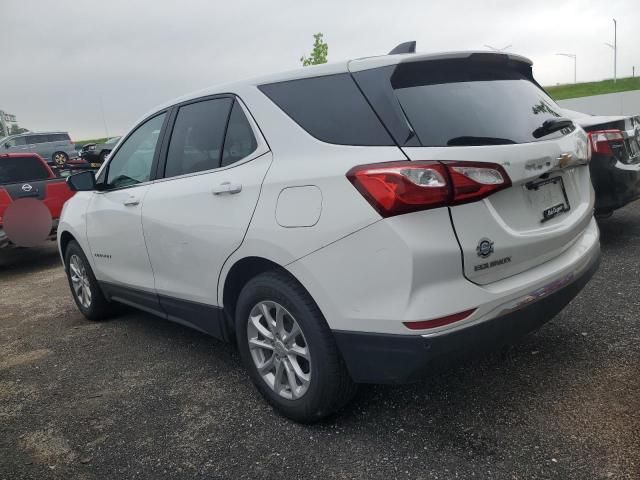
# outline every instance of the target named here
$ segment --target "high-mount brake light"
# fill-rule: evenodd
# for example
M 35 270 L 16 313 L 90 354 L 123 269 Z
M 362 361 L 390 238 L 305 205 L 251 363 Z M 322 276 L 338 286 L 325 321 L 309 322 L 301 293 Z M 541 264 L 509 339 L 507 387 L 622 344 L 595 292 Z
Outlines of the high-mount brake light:
M 477 201 L 512 185 L 511 181 L 502 166 L 493 163 L 446 161 L 401 161 L 358 166 L 353 168 L 347 173 L 347 177 L 371 205 L 385 218 L 401 214 L 446 206 L 457 205 Z

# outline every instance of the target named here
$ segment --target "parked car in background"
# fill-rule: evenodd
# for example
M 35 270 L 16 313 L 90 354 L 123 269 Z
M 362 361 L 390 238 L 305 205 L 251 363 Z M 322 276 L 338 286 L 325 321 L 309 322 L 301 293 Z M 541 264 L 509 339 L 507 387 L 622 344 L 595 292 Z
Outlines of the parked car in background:
M 92 143 L 84 145 L 80 151 L 79 157 L 90 164 L 95 164 L 92 166 L 100 166 L 104 161 L 107 156 L 113 149 L 121 138 L 120 136 L 110 138 L 103 143 Z
M 330 414 L 352 399 L 357 383 L 398 383 L 419 380 L 438 361 L 514 340 L 550 320 L 582 289 L 599 265 L 599 230 L 592 216 L 594 200 L 590 179 L 588 138 L 583 130 L 558 114 L 560 108 L 534 81 L 531 61 L 518 55 L 484 52 L 459 52 L 440 54 L 399 54 L 326 64 L 214 88 L 165 104 L 146 115 L 122 140 L 99 171 L 82 172 L 68 178 L 69 185 L 79 193 L 65 206 L 58 234 L 59 247 L 76 307 L 90 320 L 111 316 L 114 302 L 125 303 L 226 340 L 235 340 L 249 375 L 266 400 L 291 419 L 310 423 Z
M 66 132 L 28 132 L 20 134 L 5 137 L 0 144 L 0 153 L 35 153 L 46 160 L 47 164 L 55 170 L 62 168 L 68 160 L 77 157 L 77 153 L 68 133 Z
M 564 109 L 564 115 L 570 118 L 587 132 L 591 143 L 592 153 L 592 160 L 590 165 L 591 177 L 596 195 L 595 207 L 596 215 L 605 217 L 611 215 L 615 210 L 623 207 L 629 203 L 640 198 L 640 116 L 595 116 Z
M 57 177 L 42 157 L 33 153 L 18 153 L 8 154 L 0 153 L 0 249 L 12 246 L 34 246 L 48 239 L 54 241 L 60 214 L 64 204 L 73 194 L 64 180 Z

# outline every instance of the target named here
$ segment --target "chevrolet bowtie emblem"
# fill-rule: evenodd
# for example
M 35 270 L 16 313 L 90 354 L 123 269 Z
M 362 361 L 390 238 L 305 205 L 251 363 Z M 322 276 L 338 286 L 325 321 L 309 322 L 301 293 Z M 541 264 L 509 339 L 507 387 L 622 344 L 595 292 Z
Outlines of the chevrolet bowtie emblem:
M 564 153 L 557 158 L 558 162 L 558 167 L 561 168 L 565 168 L 572 164 L 573 160 L 573 155 L 568 153 Z

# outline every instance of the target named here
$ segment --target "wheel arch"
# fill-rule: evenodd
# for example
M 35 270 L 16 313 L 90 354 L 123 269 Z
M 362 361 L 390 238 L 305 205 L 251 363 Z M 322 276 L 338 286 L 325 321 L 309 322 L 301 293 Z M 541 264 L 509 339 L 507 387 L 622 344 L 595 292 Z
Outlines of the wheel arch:
M 66 230 L 62 232 L 61 231 L 59 243 L 60 252 L 64 259 L 65 252 L 67 247 L 71 241 L 76 241 L 77 243 L 77 240 L 73 234 L 67 230 Z
M 264 257 L 254 256 L 249 256 L 237 260 L 230 268 L 225 276 L 222 291 L 222 305 L 230 320 L 233 321 L 235 314 L 235 308 L 237 300 L 242 289 L 250 279 L 258 275 L 267 271 L 279 271 L 293 277 L 284 267 L 277 263 Z

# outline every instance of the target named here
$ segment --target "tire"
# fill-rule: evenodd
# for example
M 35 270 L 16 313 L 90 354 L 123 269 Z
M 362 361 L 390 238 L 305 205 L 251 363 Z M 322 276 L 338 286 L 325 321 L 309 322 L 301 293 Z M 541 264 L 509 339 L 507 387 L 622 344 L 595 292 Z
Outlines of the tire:
M 55 164 L 60 168 L 64 167 L 69 159 L 68 155 L 64 152 L 56 152 L 52 155 L 52 159 Z
M 66 272 L 69 285 L 74 300 L 78 308 L 87 319 L 95 321 L 105 319 L 112 315 L 116 310 L 115 305 L 110 302 L 105 298 L 86 257 L 78 243 L 75 241 L 71 241 L 66 248 L 64 256 Z M 76 288 L 77 284 L 73 278 L 75 274 L 72 274 L 79 269 L 84 272 L 84 279 L 81 279 L 81 286 L 79 290 Z M 90 294 L 88 303 L 85 302 L 86 298 L 77 292 L 83 292 L 85 288 Z
M 281 414 L 299 423 L 313 423 L 331 415 L 349 402 L 356 393 L 357 387 L 349 375 L 331 332 L 320 310 L 307 292 L 296 280 L 281 272 L 271 271 L 256 276 L 245 285 L 239 296 L 236 307 L 236 337 L 241 358 L 254 384 L 267 401 Z M 273 340 L 287 337 L 265 330 L 266 318 L 264 314 L 256 316 L 256 312 L 261 312 L 260 305 L 266 307 L 272 319 L 279 315 L 275 312 L 283 311 L 282 322 L 286 334 L 292 331 L 296 322 L 302 333 L 277 344 L 258 332 L 271 333 Z M 270 381 L 258 372 L 258 365 L 265 365 L 270 361 L 266 358 L 269 354 L 274 364 L 281 363 L 281 378 L 286 385 L 279 393 L 269 381 L 275 382 L 277 366 L 266 376 L 274 376 Z M 272 349 L 249 347 L 249 334 L 259 342 L 270 342 Z M 291 352 L 305 350 L 310 359 L 305 370 L 305 359 Z M 293 395 L 290 378 L 287 374 L 294 371 L 297 395 Z M 262 330 L 256 328 L 255 323 L 250 320 L 250 313 L 261 322 Z M 306 386 L 298 386 L 298 382 L 303 383 L 298 371 L 309 378 Z M 296 361 L 298 370 L 292 367 Z M 263 358 L 255 360 L 254 355 Z
M 110 153 L 109 149 L 104 151 L 102 151 L 99 156 L 99 162 L 103 164 L 106 158 Z

